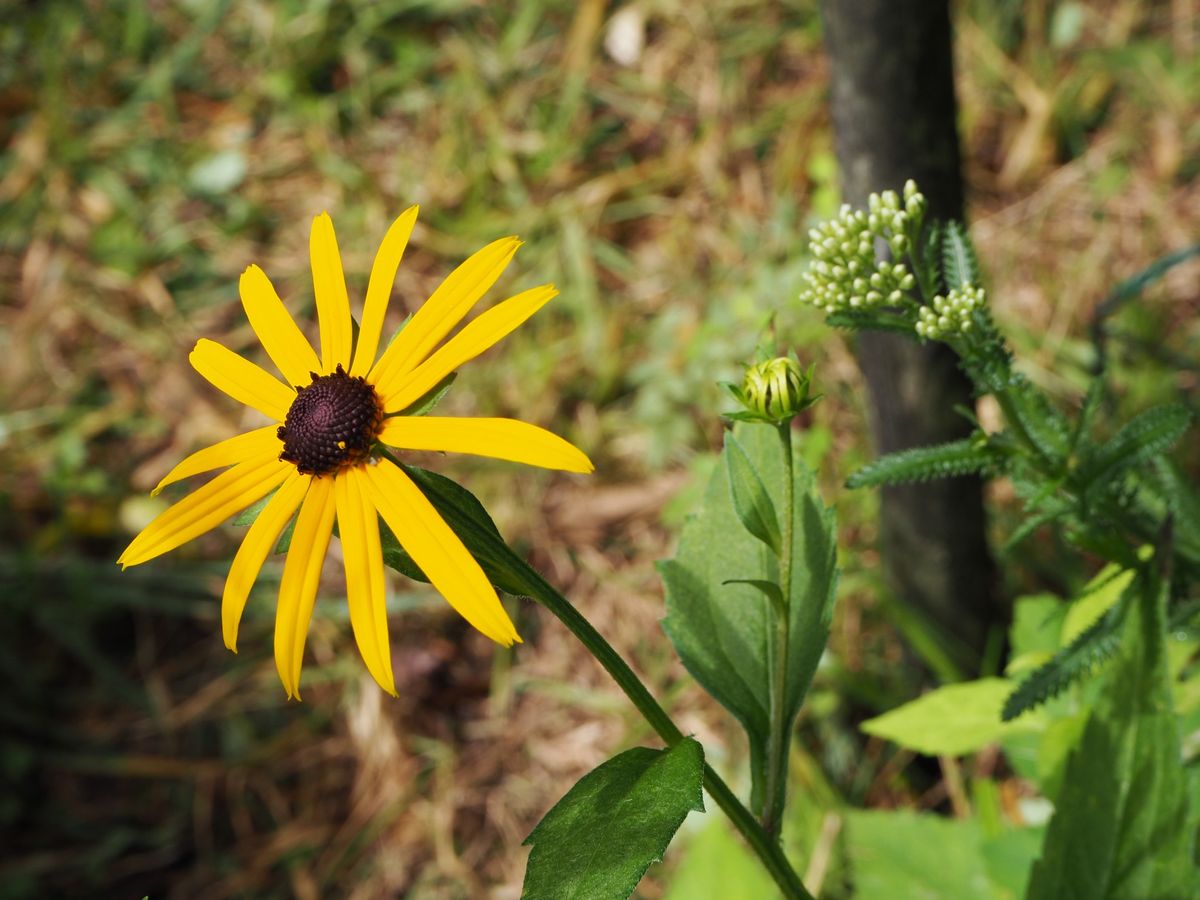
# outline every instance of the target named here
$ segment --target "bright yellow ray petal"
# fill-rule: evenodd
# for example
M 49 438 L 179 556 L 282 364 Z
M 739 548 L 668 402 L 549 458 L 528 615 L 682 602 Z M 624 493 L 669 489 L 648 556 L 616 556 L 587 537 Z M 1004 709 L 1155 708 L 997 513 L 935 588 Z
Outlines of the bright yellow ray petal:
M 310 234 L 310 260 L 319 325 L 321 352 L 321 374 L 330 374 L 338 364 L 349 367 L 351 360 L 352 325 L 347 291 L 342 264 L 332 221 L 327 212 L 323 213 L 314 218 Z
M 409 477 L 390 461 L 382 460 L 377 465 L 364 467 L 367 498 L 378 510 L 401 544 L 435 587 L 459 614 L 486 636 L 505 646 L 510 646 L 520 638 L 491 585 L 477 562 Z
M 593 472 L 594 466 L 584 453 L 561 437 L 537 426 L 517 420 L 502 418 L 457 418 L 418 416 L 398 416 L 387 419 L 379 439 L 386 445 L 409 450 L 428 450 L 467 453 L 553 469 L 585 473 Z
M 384 238 L 374 259 L 368 285 L 353 363 L 349 373 L 354 376 L 365 376 L 374 363 L 385 315 L 398 268 L 418 215 L 418 208 L 415 204 L 399 216 L 390 227 Z
M 507 237 L 494 242 L 472 255 L 445 279 L 396 337 L 367 376 L 371 384 L 389 383 L 401 377 L 421 363 L 443 337 L 453 329 L 500 276 L 522 243 L 514 237 Z
M 125 567 L 141 564 L 207 532 L 255 502 L 281 483 L 294 467 L 277 459 L 277 452 L 246 459 L 222 473 L 163 512 L 133 539 L 117 562 Z
M 294 389 L 284 384 L 261 368 L 218 343 L 207 339 L 200 339 L 189 356 L 189 360 L 197 372 L 216 387 L 235 399 L 278 421 L 283 421 L 290 406 L 296 395 Z
M 310 373 L 320 369 L 320 363 L 310 344 L 286 309 L 266 274 L 257 265 L 251 265 L 242 273 L 239 283 L 239 292 L 243 306 L 251 325 L 266 351 L 290 385 L 304 386 L 310 382 Z
M 151 493 L 155 496 L 166 486 L 186 478 L 215 469 L 229 466 L 253 457 L 260 457 L 273 451 L 277 456 L 282 446 L 276 435 L 278 426 L 274 424 L 232 437 L 192 453 L 173 468 L 157 485 Z
M 466 362 L 477 356 L 511 333 L 558 293 L 554 285 L 543 285 L 523 292 L 504 301 L 479 315 L 416 369 L 406 375 L 383 382 L 374 382 L 385 409 L 389 413 L 402 411 L 435 386 L 440 380 Z
M 340 538 L 343 551 L 350 619 L 355 639 L 367 668 L 380 686 L 391 695 L 396 696 L 392 667 L 386 608 L 386 597 L 377 511 L 362 493 L 366 475 L 356 466 L 338 475 L 334 487 Z
M 277 608 L 274 641 L 275 660 L 280 677 L 289 698 L 300 699 L 299 684 L 304 648 L 323 563 L 331 536 L 335 513 L 333 493 L 334 477 L 319 477 L 311 481 L 299 513 L 284 567 Z
M 224 587 L 221 610 L 223 638 L 227 647 L 235 653 L 239 623 L 250 591 L 265 560 L 275 546 L 287 523 L 292 517 L 307 491 L 312 475 L 303 475 L 293 469 L 283 484 L 263 509 L 249 528 L 234 558 Z

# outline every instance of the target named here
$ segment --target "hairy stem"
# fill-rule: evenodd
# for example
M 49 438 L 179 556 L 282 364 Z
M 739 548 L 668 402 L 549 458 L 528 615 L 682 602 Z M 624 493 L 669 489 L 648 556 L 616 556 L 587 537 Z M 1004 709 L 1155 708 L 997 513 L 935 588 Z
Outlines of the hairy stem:
M 779 583 L 784 601 L 781 608 L 771 605 L 773 651 L 770 658 L 771 680 L 769 700 L 770 726 L 767 751 L 764 802 L 761 821 L 763 829 L 772 841 L 778 842 L 786 796 L 787 765 L 790 742 L 791 721 L 787 713 L 787 676 L 789 663 L 792 547 L 793 541 L 793 466 L 790 421 L 776 426 L 784 458 L 784 490 L 782 514 L 782 537 L 779 564 Z

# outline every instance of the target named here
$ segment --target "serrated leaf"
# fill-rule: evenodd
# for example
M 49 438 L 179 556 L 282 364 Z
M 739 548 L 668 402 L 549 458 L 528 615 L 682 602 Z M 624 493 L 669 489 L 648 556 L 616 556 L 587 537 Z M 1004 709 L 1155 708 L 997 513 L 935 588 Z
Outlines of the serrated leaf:
M 952 220 L 947 222 L 942 234 L 941 256 L 942 260 L 941 270 L 945 286 L 948 291 L 962 288 L 968 285 L 980 285 L 981 275 L 974 249 L 966 229 L 961 222 Z
M 1003 721 L 1010 721 L 1056 696 L 1072 684 L 1091 674 L 1114 655 L 1119 647 L 1119 626 L 1123 609 L 1114 607 L 1106 614 L 1017 686 L 1005 702 L 1002 712 Z
M 689 811 L 702 811 L 703 752 L 698 742 L 686 738 L 668 750 L 633 748 L 614 757 L 583 777 L 543 818 L 524 842 L 532 846 L 523 886 L 522 900 L 558 900 L 574 898 L 593 900 L 625 900 L 633 891 L 651 863 L 661 861 L 665 850 Z
M 731 430 L 725 437 L 725 449 L 722 455 L 725 462 L 734 506 L 742 523 L 749 532 L 769 547 L 778 557 L 782 541 L 776 509 L 757 471 Z
M 1040 859 L 1035 865 L 1027 897 L 1031 900 L 1054 900 L 1065 896 L 1115 900 L 1119 898 L 1178 898 L 1196 896 L 1196 817 L 1191 814 L 1188 777 L 1181 761 L 1181 745 L 1172 703 L 1172 690 L 1165 646 L 1167 581 L 1157 572 L 1157 561 L 1144 569 L 1130 589 L 1133 596 L 1122 630 L 1120 655 L 1110 674 L 1096 710 L 1088 720 L 1081 743 L 1070 756 Z
M 970 438 L 933 446 L 912 448 L 888 454 L 868 464 L 850 476 L 846 483 L 848 488 L 898 484 L 984 472 L 997 463 L 999 458 L 984 444 L 979 446 Z
M 861 728 L 865 733 L 886 739 L 922 754 L 958 756 L 975 752 L 1014 732 L 1040 730 L 1045 725 L 1038 717 L 1030 716 L 1014 722 L 1001 721 L 1000 713 L 1005 699 L 1011 692 L 1012 683 L 1004 679 L 991 678 L 943 686 L 895 709 L 862 723 Z
M 767 547 L 744 530 L 733 504 L 726 472 L 718 466 L 710 479 L 700 512 L 684 526 L 675 558 L 658 564 L 666 589 L 667 617 L 662 624 L 690 674 L 741 722 L 749 738 L 753 773 L 762 773 L 769 723 L 768 641 L 770 633 L 770 601 L 754 587 L 744 584 L 722 584 L 732 578 L 779 582 L 778 562 Z M 792 718 L 802 702 L 828 638 L 837 573 L 833 513 L 820 502 L 811 476 L 797 450 L 793 447 L 794 497 L 792 567 L 786 711 Z M 780 497 L 785 464 L 775 430 L 758 425 L 737 425 L 735 434 L 772 496 Z M 760 806 L 763 784 L 754 781 L 751 805 Z
M 864 330 L 874 330 L 900 334 L 915 340 L 916 336 L 913 322 L 906 318 L 893 312 L 870 310 L 839 310 L 826 315 L 826 323 L 832 327 L 857 331 Z
M 1131 419 L 1106 443 L 1090 453 L 1087 460 L 1079 468 L 1077 475 L 1079 482 L 1086 487 L 1106 484 L 1122 471 L 1129 469 L 1168 449 L 1185 433 L 1191 422 L 1191 411 L 1181 404 L 1165 404 L 1145 411 Z
M 941 220 L 934 220 L 925 232 L 922 241 L 919 264 L 923 270 L 923 285 L 931 292 L 930 296 L 923 299 L 927 302 L 931 301 L 932 297 L 942 292 L 944 287 L 941 271 L 941 253 L 942 243 L 945 226 Z

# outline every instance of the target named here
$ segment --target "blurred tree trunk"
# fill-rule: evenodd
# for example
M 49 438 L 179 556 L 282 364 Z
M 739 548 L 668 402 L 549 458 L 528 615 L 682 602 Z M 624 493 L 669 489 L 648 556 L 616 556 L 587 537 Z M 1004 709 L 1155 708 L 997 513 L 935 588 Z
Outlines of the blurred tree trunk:
M 932 217 L 963 219 L 963 191 L 960 170 L 949 12 L 947 0 L 820 0 L 831 72 L 833 117 L 843 196 L 853 206 L 865 206 L 869 192 L 901 188 L 908 177 L 915 179 L 928 200 Z M 980 479 L 958 478 L 884 489 L 882 501 L 882 537 L 886 578 L 899 600 L 921 611 L 960 645 L 954 659 L 974 670 L 991 626 L 1006 621 L 1008 614 L 998 601 L 995 570 L 986 540 Z M 922 345 L 891 334 L 865 333 L 859 336 L 857 356 L 869 386 L 876 445 L 880 453 L 957 439 L 970 432 L 970 424 L 952 408 L 956 403 L 975 408 L 970 383 L 957 367 L 955 354 L 941 344 Z

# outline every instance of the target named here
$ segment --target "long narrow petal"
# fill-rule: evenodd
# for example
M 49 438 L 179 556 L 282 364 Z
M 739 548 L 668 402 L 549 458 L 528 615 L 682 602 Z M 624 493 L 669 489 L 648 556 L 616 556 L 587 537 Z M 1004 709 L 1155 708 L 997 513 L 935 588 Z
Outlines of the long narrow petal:
M 265 560 L 277 543 L 279 537 L 307 492 L 312 475 L 304 475 L 293 469 L 281 487 L 262 510 L 248 530 L 234 558 L 224 587 L 221 610 L 223 635 L 226 646 L 235 653 L 239 623 L 250 591 Z
M 364 376 L 369 372 L 375 360 L 383 323 L 397 271 L 418 215 L 418 208 L 415 204 L 399 216 L 390 227 L 384 238 L 374 259 L 368 285 L 353 363 L 349 373 L 354 376 Z
M 334 487 L 341 544 L 343 551 L 350 619 L 355 638 L 367 668 L 380 686 L 389 693 L 396 696 L 392 667 L 386 608 L 386 598 L 377 511 L 362 493 L 366 477 L 360 468 L 354 467 L 336 477 Z
M 276 434 L 278 426 L 274 424 L 229 438 L 192 453 L 173 468 L 153 489 L 152 495 L 156 495 L 166 486 L 189 477 L 219 468 L 227 467 L 254 457 L 260 457 L 271 452 L 278 454 L 282 446 Z
M 290 385 L 308 385 L 311 373 L 320 369 L 320 363 L 312 347 L 286 309 L 266 274 L 257 265 L 251 265 L 242 273 L 239 283 L 239 292 L 243 306 L 251 325 L 267 353 L 283 375 Z
M 515 254 L 521 243 L 516 237 L 507 237 L 494 242 L 472 255 L 445 279 L 395 338 L 371 371 L 367 379 L 376 385 L 402 377 L 423 361 L 442 338 L 458 325 L 483 294 L 495 283 Z
M 543 285 L 523 292 L 500 303 L 478 316 L 416 369 L 406 375 L 374 383 L 387 412 L 399 412 L 406 408 L 435 386 L 440 380 L 466 362 L 482 353 L 516 329 L 558 293 L 554 285 Z
M 594 466 L 584 453 L 561 437 L 537 426 L 517 420 L 502 418 L 466 418 L 397 416 L 387 419 L 379 439 L 386 445 L 409 450 L 429 450 L 465 453 L 512 461 L 545 468 L 585 473 L 593 472 Z
M 406 474 L 389 461 L 384 460 L 365 468 L 368 499 L 378 510 L 401 544 L 435 587 L 459 614 L 486 636 L 505 646 L 521 641 L 512 623 L 479 565 L 428 500 Z
M 333 490 L 335 478 L 323 477 L 311 480 L 300 511 L 283 571 L 277 608 L 274 642 L 275 658 L 279 674 L 289 698 L 300 699 L 299 685 L 303 653 L 322 566 L 331 536 L 335 513 Z
M 207 532 L 258 500 L 282 482 L 294 468 L 291 464 L 279 461 L 275 452 L 246 460 L 225 471 L 163 512 L 135 537 L 118 560 L 123 567 L 141 564 Z
M 200 339 L 188 358 L 197 372 L 216 387 L 235 399 L 278 421 L 283 421 L 290 406 L 296 395 L 294 389 L 284 384 L 261 368 L 218 343 L 207 339 Z
M 321 374 L 330 374 L 338 364 L 349 366 L 351 359 L 352 329 L 349 302 L 342 264 L 332 221 L 327 212 L 323 213 L 314 218 L 310 234 L 310 260 L 319 325 L 321 352 Z

